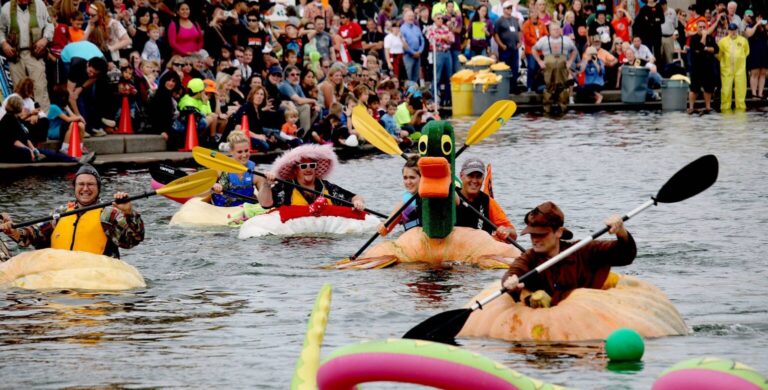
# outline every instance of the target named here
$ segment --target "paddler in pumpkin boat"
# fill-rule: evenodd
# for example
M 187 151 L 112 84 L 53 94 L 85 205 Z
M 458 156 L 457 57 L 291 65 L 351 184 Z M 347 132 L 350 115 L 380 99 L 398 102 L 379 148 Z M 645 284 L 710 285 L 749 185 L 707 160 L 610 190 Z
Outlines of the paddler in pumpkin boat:
M 497 241 L 484 230 L 456 226 L 456 199 L 454 182 L 455 168 L 455 139 L 452 125 L 445 121 L 431 121 L 425 125 L 418 143 L 419 160 L 418 165 L 421 175 L 418 188 L 421 212 L 421 226 L 410 229 L 393 241 L 385 241 L 376 245 L 355 260 L 343 260 L 335 266 L 340 269 L 356 268 L 365 269 L 375 268 L 398 263 L 411 263 L 422 262 L 434 267 L 444 266 L 446 262 L 458 261 L 479 266 L 483 268 L 508 268 L 511 263 L 521 252 L 511 245 Z
M 630 327 L 645 337 L 656 337 L 687 334 L 687 327 L 674 306 L 658 288 L 640 279 L 611 272 L 611 266 L 627 266 L 635 259 L 637 249 L 634 239 L 624 226 L 622 218 L 615 214 L 604 222 L 617 240 L 595 240 L 541 273 L 529 277 L 525 284 L 519 283 L 518 278 L 574 245 L 573 235 L 564 225 L 564 213 L 555 203 L 549 201 L 541 204 L 526 214 L 523 235 L 530 234 L 533 246 L 515 260 L 503 277 L 502 285 L 510 294 L 473 312 L 462 329 L 459 336 L 475 336 L 499 338 L 507 340 L 572 341 L 604 339 L 614 330 L 621 327 Z M 471 300 L 472 304 L 500 288 L 497 281 Z

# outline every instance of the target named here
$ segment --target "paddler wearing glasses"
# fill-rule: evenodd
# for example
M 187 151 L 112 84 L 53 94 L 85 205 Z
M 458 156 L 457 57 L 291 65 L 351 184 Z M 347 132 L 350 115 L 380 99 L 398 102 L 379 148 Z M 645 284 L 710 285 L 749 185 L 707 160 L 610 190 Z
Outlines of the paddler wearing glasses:
M 288 205 L 310 205 L 320 199 L 317 195 L 300 189 L 305 188 L 315 190 L 333 197 L 344 199 L 352 203 L 355 209 L 361 211 L 365 210 L 365 204 L 362 196 L 355 194 L 337 185 L 331 183 L 325 179 L 332 171 L 338 163 L 338 159 L 330 145 L 322 145 L 307 144 L 295 148 L 279 157 L 273 164 L 273 172 L 266 173 L 268 185 L 259 187 L 258 198 L 261 205 L 265 208 L 276 207 Z M 323 197 L 323 201 L 331 204 L 343 206 L 347 205 L 332 199 Z M 295 185 L 288 185 L 274 180 L 277 178 L 291 182 Z
M 517 282 L 519 277 L 572 246 L 576 241 L 565 241 L 573 238 L 573 233 L 564 227 L 564 214 L 555 203 L 549 201 L 541 204 L 526 214 L 524 221 L 527 225 L 521 235 L 530 234 L 533 246 L 515 260 L 502 279 L 503 285 L 515 300 L 519 301 L 520 291 L 524 288 L 534 293 L 525 299 L 525 303 L 534 308 L 554 306 L 567 297 L 570 292 L 577 288 L 587 288 L 602 289 L 609 281 L 611 266 L 625 266 L 631 264 L 635 258 L 637 250 L 635 241 L 629 232 L 625 229 L 622 218 L 616 214 L 611 216 L 604 222 L 609 228 L 609 233 L 616 236 L 617 240 L 595 240 L 543 272 L 528 279 L 525 284 Z
M 36 225 L 15 229 L 10 215 L 4 213 L 0 230 L 23 247 L 32 246 L 38 249 L 49 248 L 89 252 L 119 258 L 119 248 L 131 248 L 143 241 L 145 232 L 141 216 L 132 206 L 131 202 L 119 203 L 115 202 L 110 206 L 71 215 Z M 74 187 L 75 201 L 55 209 L 54 215 L 70 210 L 88 206 L 98 202 L 102 183 L 98 170 L 86 164 L 80 167 L 74 178 Z M 128 194 L 124 192 L 117 192 L 113 195 L 115 200 L 126 198 Z
M 231 132 L 227 138 L 231 157 L 248 168 L 248 171 L 243 173 L 222 173 L 219 177 L 218 181 L 212 186 L 212 204 L 221 207 L 233 207 L 243 204 L 243 200 L 223 195 L 225 190 L 249 197 L 254 197 L 254 186 L 257 188 L 268 187 L 264 178 L 251 173 L 256 167 L 255 163 L 250 160 L 250 150 L 251 144 L 249 140 L 242 131 L 237 130 Z

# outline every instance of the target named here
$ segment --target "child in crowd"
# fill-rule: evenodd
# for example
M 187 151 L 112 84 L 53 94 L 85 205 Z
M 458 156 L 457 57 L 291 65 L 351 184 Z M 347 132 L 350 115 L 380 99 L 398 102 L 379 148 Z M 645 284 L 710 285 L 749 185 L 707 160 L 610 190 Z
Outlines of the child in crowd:
M 133 67 L 129 64 L 127 60 L 120 60 L 120 77 L 117 88 L 117 92 L 121 100 L 120 103 L 124 97 L 128 97 L 131 117 L 132 119 L 135 114 L 136 102 L 136 98 L 138 94 L 138 90 L 136 87 L 136 83 L 134 79 L 134 74 Z M 122 114 L 122 103 L 119 110 L 117 111 L 116 120 L 119 121 Z
M 395 118 L 395 114 L 397 109 L 397 105 L 394 101 L 389 101 L 386 105 L 386 114 L 382 115 L 380 121 L 385 129 L 394 137 L 397 138 L 400 130 L 396 123 Z
M 380 101 L 378 96 L 376 95 L 371 95 L 373 96 L 369 96 L 368 101 L 368 105 L 367 105 L 369 113 L 376 121 L 380 121 Z
M 142 59 L 147 60 L 161 62 L 162 60 L 160 51 L 157 42 L 160 37 L 160 29 L 155 24 L 151 24 L 147 27 L 149 39 L 145 44 L 141 56 Z
M 68 107 L 64 110 L 59 106 L 52 103 L 48 112 L 49 124 L 47 138 L 50 140 L 61 140 L 62 144 L 60 149 L 60 153 L 67 154 L 69 149 L 69 142 L 73 128 L 73 124 L 77 124 L 81 142 L 80 146 L 83 153 L 88 153 L 82 142 L 85 137 L 85 123 L 82 117 L 72 113 Z M 62 126 L 66 126 L 67 130 L 63 135 L 61 132 Z
M 71 21 L 71 25 L 69 28 L 69 42 L 77 42 L 81 41 L 85 39 L 85 30 L 83 29 L 84 21 L 84 14 L 78 10 L 75 15 Z
M 299 130 L 296 123 L 299 121 L 299 113 L 294 107 L 290 107 L 284 111 L 285 122 L 281 128 L 279 136 L 281 140 L 286 142 L 292 147 L 294 147 L 302 144 L 302 140 L 300 138 L 303 134 L 304 130 Z

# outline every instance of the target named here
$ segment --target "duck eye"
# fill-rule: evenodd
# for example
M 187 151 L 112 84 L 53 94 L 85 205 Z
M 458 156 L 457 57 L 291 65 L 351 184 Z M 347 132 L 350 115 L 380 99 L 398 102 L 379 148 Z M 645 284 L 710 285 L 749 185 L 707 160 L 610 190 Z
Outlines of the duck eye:
M 427 154 L 428 136 L 426 135 L 422 135 L 419 139 L 418 148 L 419 152 L 422 156 Z
M 450 136 L 448 135 L 442 135 L 441 142 L 442 151 L 445 155 L 449 155 L 452 151 L 453 145 L 453 143 Z

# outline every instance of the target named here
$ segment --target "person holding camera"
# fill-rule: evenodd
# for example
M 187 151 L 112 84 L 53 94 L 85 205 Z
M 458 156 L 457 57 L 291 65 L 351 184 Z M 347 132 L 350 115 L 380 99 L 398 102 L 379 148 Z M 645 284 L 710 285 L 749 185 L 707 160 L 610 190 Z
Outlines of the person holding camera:
M 580 89 L 582 93 L 593 96 L 595 100 L 595 104 L 601 104 L 603 97 L 600 93 L 605 83 L 605 66 L 603 62 L 598 56 L 597 48 L 591 46 L 587 48 L 586 53 L 587 60 L 581 62 L 581 70 L 584 74 L 584 82 Z
M 711 106 L 712 96 L 716 86 L 716 79 L 711 75 L 716 62 L 716 58 L 719 48 L 714 39 L 707 31 L 707 22 L 704 20 L 699 20 L 697 24 L 698 34 L 690 37 L 691 63 L 691 82 L 689 88 L 689 103 L 688 114 L 696 113 L 694 106 L 698 94 L 703 89 L 705 108 L 701 113 L 704 114 L 711 112 Z

